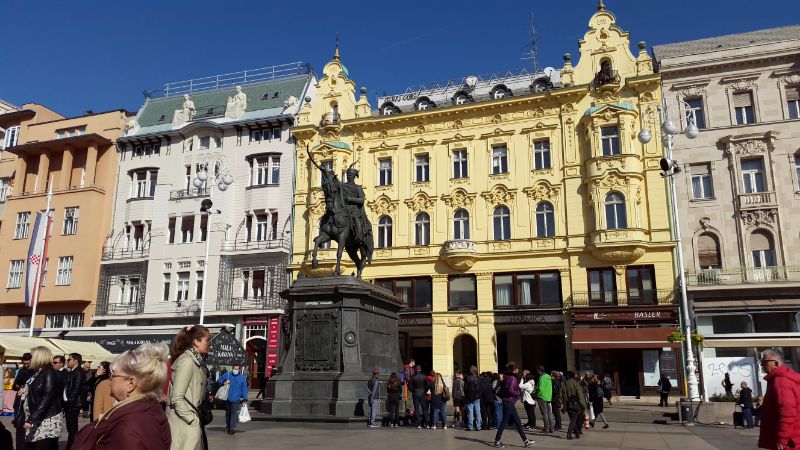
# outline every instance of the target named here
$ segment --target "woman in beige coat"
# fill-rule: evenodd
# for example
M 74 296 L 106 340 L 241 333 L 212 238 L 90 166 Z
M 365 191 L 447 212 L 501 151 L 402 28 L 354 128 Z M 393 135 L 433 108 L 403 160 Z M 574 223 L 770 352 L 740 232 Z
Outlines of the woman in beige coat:
M 172 372 L 170 382 L 167 415 L 171 430 L 172 436 L 171 450 L 203 450 L 208 448 L 205 437 L 205 431 L 201 424 L 198 410 L 203 399 L 206 394 L 206 383 L 209 373 L 202 358 L 208 353 L 210 345 L 210 334 L 207 328 L 199 325 L 184 328 L 175 336 L 172 352 Z

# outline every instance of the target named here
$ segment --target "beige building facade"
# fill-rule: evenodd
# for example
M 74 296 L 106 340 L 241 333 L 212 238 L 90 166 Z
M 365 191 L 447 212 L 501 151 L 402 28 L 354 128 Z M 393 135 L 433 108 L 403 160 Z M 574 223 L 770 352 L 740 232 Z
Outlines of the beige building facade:
M 775 346 L 783 348 L 789 363 L 797 367 L 800 362 L 800 208 L 800 46 L 800 25 L 656 46 L 653 50 L 662 78 L 664 96 L 673 120 L 686 127 L 686 117 L 693 117 L 701 131 L 693 141 L 682 135 L 676 137 L 673 155 L 683 170 L 675 177 L 688 289 L 694 313 L 693 324 L 704 337 L 701 366 L 707 394 L 721 392 L 720 375 L 731 371 L 737 386 L 739 379 L 753 383 L 758 379 L 758 350 Z

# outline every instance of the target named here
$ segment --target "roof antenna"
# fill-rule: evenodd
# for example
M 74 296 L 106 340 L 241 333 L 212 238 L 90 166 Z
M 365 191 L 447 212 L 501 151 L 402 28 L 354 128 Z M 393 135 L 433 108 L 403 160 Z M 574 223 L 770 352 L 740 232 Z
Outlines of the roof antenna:
M 532 75 L 539 73 L 542 73 L 542 69 L 538 62 L 538 41 L 539 39 L 536 33 L 535 24 L 535 17 L 533 13 L 531 13 L 530 26 L 530 40 L 529 42 L 530 50 L 523 54 L 522 60 L 531 60 Z
M 605 5 L 604 4 L 603 0 L 599 0 L 599 2 L 597 10 L 600 11 L 605 11 L 606 9 Z
M 336 38 L 336 44 L 335 49 L 334 60 L 340 60 L 339 47 L 339 35 L 337 31 Z

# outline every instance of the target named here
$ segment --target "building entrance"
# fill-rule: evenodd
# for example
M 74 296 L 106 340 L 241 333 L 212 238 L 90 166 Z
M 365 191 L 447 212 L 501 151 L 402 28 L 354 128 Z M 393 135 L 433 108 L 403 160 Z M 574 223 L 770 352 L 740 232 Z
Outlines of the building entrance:
M 454 366 L 451 373 L 455 373 L 456 370 L 460 369 L 464 372 L 467 373 L 471 365 L 477 365 L 477 341 L 470 335 L 466 334 L 462 334 L 455 339 L 453 346 L 453 364 Z

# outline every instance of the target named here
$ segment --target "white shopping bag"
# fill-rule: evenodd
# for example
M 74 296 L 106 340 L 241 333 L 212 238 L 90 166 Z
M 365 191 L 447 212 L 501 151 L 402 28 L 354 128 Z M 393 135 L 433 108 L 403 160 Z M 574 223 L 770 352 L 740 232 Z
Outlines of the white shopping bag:
M 593 405 L 590 405 L 590 420 L 593 421 L 595 420 L 595 414 L 594 410 Z
M 238 419 L 239 423 L 245 423 L 251 421 L 251 418 L 248 407 L 247 408 L 247 403 L 243 403 L 241 409 L 240 407 L 239 415 Z
M 215 398 L 222 401 L 228 401 L 229 384 L 224 384 L 218 389 L 216 393 Z

